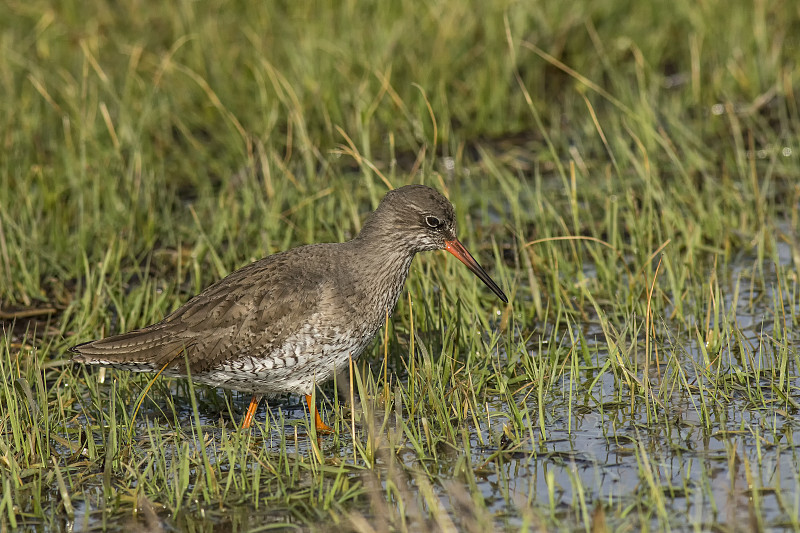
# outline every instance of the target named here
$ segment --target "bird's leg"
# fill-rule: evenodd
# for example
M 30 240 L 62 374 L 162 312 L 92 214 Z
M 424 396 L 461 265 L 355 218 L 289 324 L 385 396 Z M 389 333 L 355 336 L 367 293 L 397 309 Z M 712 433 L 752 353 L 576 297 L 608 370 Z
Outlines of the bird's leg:
M 242 429 L 249 429 L 251 425 L 261 399 L 263 395 L 255 393 L 252 398 L 251 402 L 246 413 L 244 420 L 242 424 Z
M 333 430 L 323 422 L 315 405 L 312 395 L 307 395 L 305 396 L 309 410 L 309 414 L 313 413 L 315 423 L 316 431 L 319 433 L 328 434 L 333 433 Z

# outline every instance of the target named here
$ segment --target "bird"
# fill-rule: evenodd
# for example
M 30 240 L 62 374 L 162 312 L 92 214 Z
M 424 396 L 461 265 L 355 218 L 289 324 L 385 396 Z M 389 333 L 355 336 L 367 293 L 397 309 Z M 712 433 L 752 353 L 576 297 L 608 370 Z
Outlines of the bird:
M 271 255 L 246 265 L 214 283 L 159 322 L 129 332 L 79 344 L 70 348 L 75 362 L 137 372 L 150 372 L 175 377 L 188 377 L 198 383 L 253 394 L 241 428 L 249 429 L 262 397 L 289 394 L 304 395 L 317 432 L 332 433 L 332 429 L 322 421 L 312 396 L 315 386 L 329 380 L 363 353 L 396 306 L 416 253 L 443 249 L 452 253 L 505 303 L 509 303 L 505 294 L 457 238 L 455 208 L 438 190 L 417 183 L 390 190 L 366 220 L 357 236 L 346 242 L 309 244 Z

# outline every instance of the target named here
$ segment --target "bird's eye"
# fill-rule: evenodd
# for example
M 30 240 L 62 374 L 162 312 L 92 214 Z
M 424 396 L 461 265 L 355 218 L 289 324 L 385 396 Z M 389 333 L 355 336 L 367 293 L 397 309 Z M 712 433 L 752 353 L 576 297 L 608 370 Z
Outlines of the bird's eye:
M 436 217 L 434 216 L 426 216 L 425 221 L 429 227 L 433 228 L 437 228 L 441 225 L 441 221 Z

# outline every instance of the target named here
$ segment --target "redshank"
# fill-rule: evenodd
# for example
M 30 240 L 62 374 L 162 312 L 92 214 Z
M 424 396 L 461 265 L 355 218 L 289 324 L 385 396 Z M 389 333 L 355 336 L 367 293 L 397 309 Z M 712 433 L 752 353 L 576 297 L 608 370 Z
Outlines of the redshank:
M 450 202 L 435 189 L 420 185 L 409 185 L 389 192 L 365 222 L 359 236 L 348 242 L 307 245 L 269 256 L 245 266 L 213 284 L 158 323 L 130 332 L 71 347 L 75 361 L 138 372 L 160 372 L 165 376 L 185 377 L 187 360 L 193 381 L 254 394 L 242 426 L 249 428 L 261 397 L 289 393 L 304 394 L 318 431 L 329 432 L 311 398 L 315 385 L 328 381 L 364 351 L 397 302 L 416 252 L 444 249 L 454 254 L 505 303 L 506 296 L 457 238 L 454 209 Z

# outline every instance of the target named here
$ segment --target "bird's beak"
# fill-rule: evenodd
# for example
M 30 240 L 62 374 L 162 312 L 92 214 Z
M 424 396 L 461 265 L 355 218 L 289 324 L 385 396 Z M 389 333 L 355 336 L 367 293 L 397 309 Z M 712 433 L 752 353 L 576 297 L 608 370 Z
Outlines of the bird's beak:
M 495 282 L 489 276 L 458 239 L 455 238 L 445 242 L 445 249 L 456 257 L 463 263 L 501 299 L 504 303 L 508 303 L 507 297 Z

